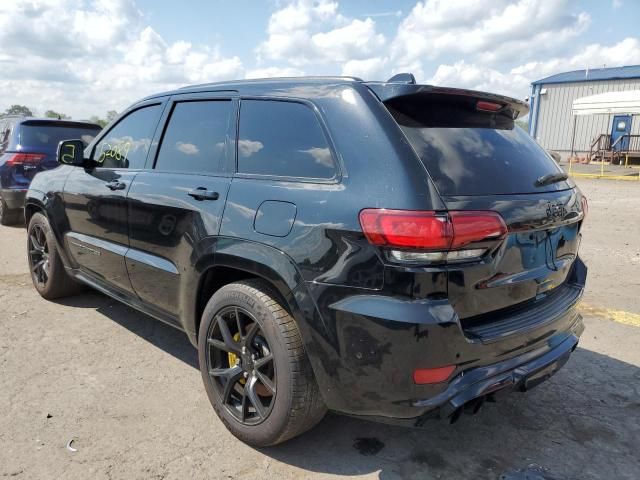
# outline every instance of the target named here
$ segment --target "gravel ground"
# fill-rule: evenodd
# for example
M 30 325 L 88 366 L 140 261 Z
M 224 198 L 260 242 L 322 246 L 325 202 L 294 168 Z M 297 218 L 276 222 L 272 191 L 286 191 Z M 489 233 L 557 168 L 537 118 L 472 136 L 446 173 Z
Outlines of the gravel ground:
M 591 210 L 585 227 L 582 254 L 591 269 L 584 310 L 587 328 L 581 344 L 563 370 L 528 394 L 515 394 L 498 403 L 487 405 L 478 416 L 465 416 L 454 426 L 441 422 L 430 422 L 425 430 L 404 429 L 330 415 L 314 430 L 286 444 L 258 451 L 235 440 L 216 418 L 201 385 L 196 353 L 183 334 L 95 292 L 53 303 L 42 300 L 33 289 L 25 266 L 25 229 L 0 227 L 0 464 L 0 477 L 23 479 L 122 479 L 307 478 L 524 479 L 526 471 L 533 479 L 640 479 L 640 456 L 637 451 L 640 432 L 640 306 L 636 292 L 640 283 L 640 184 L 585 179 L 579 184 L 590 200 Z M 76 453 L 65 448 L 72 438 Z

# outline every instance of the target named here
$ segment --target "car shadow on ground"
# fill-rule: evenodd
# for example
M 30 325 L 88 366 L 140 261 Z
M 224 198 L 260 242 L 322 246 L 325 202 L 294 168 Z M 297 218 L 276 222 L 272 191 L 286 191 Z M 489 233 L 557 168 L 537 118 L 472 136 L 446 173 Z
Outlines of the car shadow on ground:
M 640 369 L 636 366 L 578 347 L 566 366 L 553 378 L 525 394 L 515 393 L 494 404 L 487 404 L 478 415 L 464 417 L 452 426 L 446 421 L 431 421 L 422 429 L 411 429 L 368 422 L 352 418 L 330 414 L 313 430 L 282 445 L 258 450 L 274 460 L 297 467 L 307 472 L 349 476 L 377 473 L 380 479 L 470 478 L 477 479 L 559 479 L 638 478 L 637 441 L 640 436 Z M 194 368 L 198 368 L 197 352 L 185 335 L 177 330 L 97 293 L 89 293 L 59 301 L 69 307 L 94 309 L 134 334 Z M 543 469 L 527 477 L 525 469 Z

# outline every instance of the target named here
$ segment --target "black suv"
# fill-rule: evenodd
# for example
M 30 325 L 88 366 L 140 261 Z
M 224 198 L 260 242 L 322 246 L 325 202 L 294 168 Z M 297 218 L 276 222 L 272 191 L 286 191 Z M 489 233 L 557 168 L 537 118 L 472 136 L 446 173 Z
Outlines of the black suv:
M 410 74 L 385 82 L 366 82 L 353 78 L 270 79 L 201 85 L 152 96 L 133 105 L 83 150 L 81 141 L 62 141 L 58 154 L 61 167 L 37 175 L 27 195 L 28 253 L 35 288 L 49 300 L 73 292 L 79 284 L 87 285 L 184 331 L 197 348 L 204 387 L 218 415 L 233 434 L 252 445 L 276 445 L 312 427 L 329 411 L 420 426 L 431 416 L 456 420 L 463 411 L 473 412 L 499 392 L 528 390 L 560 369 L 576 346 L 584 327 L 576 307 L 585 287 L 586 267 L 577 255 L 587 201 L 544 150 L 513 122 L 528 107 L 518 100 L 485 93 L 415 84 Z
M 56 155 L 59 142 L 64 139 L 73 138 L 82 139 L 85 145 L 91 142 L 100 130 L 100 126 L 92 123 L 48 118 L 44 119 L 16 116 L 0 117 L 0 225 L 10 225 L 15 223 L 20 219 L 24 206 L 25 195 L 31 181 L 37 173 L 58 166 Z

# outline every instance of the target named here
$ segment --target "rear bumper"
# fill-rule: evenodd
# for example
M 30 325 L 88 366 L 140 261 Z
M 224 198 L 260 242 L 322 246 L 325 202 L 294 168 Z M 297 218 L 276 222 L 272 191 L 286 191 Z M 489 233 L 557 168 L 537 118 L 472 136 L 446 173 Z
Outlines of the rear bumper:
M 25 189 L 0 189 L 0 195 L 6 203 L 9 209 L 20 209 L 24 208 L 24 203 L 27 190 Z
M 461 408 L 466 407 L 479 408 L 479 403 L 487 399 L 492 399 L 497 393 L 506 393 L 512 391 L 527 391 L 551 377 L 565 364 L 578 344 L 579 338 L 584 330 L 582 319 L 579 315 L 568 336 L 558 344 L 546 350 L 542 349 L 530 352 L 493 365 L 477 368 L 457 377 L 450 382 L 446 390 L 437 396 L 427 399 L 414 401 L 413 405 L 418 408 L 428 408 L 430 412 L 437 410 L 438 416 L 451 418 L 455 419 Z M 426 417 L 420 417 L 417 421 L 422 420 Z
M 447 418 L 455 422 L 462 412 L 476 413 L 485 401 L 494 401 L 497 396 L 515 391 L 524 393 L 551 377 L 565 364 L 578 344 L 579 337 L 585 328 L 579 316 L 568 336 L 552 348 L 536 350 L 489 366 L 476 368 L 459 375 L 450 382 L 445 390 L 436 396 L 412 401 L 412 406 L 423 413 L 413 418 L 398 418 L 379 416 L 354 416 L 370 420 L 406 426 L 420 427 L 428 420 L 434 418 Z
M 413 300 L 400 297 L 368 294 L 348 295 L 346 291 L 327 287 L 314 291 L 325 323 L 335 336 L 320 350 L 323 340 L 315 340 L 309 347 L 309 353 L 317 380 L 329 409 L 349 415 L 414 426 L 422 424 L 429 417 L 456 417 L 464 407 L 474 409 L 480 401 L 493 399 L 497 393 L 530 389 L 557 371 L 566 361 L 576 346 L 584 328 L 577 306 L 583 292 L 586 267 L 578 258 L 566 285 L 566 295 L 560 290 L 553 301 L 530 309 L 511 318 L 501 318 L 496 324 L 501 328 L 490 336 L 466 330 L 447 300 Z M 454 364 L 455 370 L 450 379 L 443 383 L 417 385 L 412 381 L 415 368 L 434 368 Z

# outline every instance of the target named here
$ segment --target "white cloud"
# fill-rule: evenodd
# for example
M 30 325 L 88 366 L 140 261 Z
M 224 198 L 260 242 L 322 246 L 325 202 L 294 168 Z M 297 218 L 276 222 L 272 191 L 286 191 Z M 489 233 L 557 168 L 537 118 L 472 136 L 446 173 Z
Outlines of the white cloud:
M 597 43 L 585 46 L 581 37 L 592 21 L 580 3 L 569 0 L 421 0 L 405 15 L 393 8 L 347 18 L 336 0 L 277 0 L 275 10 L 266 22 L 264 40 L 255 47 L 256 59 L 222 54 L 218 45 L 199 45 L 187 38 L 169 41 L 153 28 L 131 0 L 13 0 L 0 3 L 0 62 L 2 66 L 0 111 L 14 103 L 25 104 L 41 112 L 51 109 L 80 118 L 113 110 L 120 111 L 134 101 L 149 94 L 189 84 L 231 79 L 294 76 L 309 74 L 338 74 L 383 80 L 398 72 L 410 71 L 422 82 L 494 91 L 522 98 L 528 95 L 531 81 L 566 70 L 640 63 L 640 37 L 630 37 L 613 45 Z M 386 38 L 379 30 L 377 20 L 398 24 L 396 35 Z M 613 0 L 612 8 L 619 8 L 621 0 Z
M 343 64 L 341 74 L 347 76 L 353 76 L 368 80 L 373 80 L 386 78 L 383 71 L 387 63 L 387 58 L 381 57 L 373 57 L 368 59 L 358 60 L 349 60 Z
M 610 46 L 595 44 L 589 45 L 573 56 L 551 58 L 547 60 L 529 62 L 512 68 L 503 72 L 497 69 L 485 65 L 460 61 L 450 64 L 440 65 L 433 76 L 425 81 L 437 85 L 450 86 L 489 91 L 513 96 L 522 99 L 529 95 L 531 82 L 561 72 L 590 68 L 601 68 L 606 64 L 612 66 L 631 64 L 640 64 L 640 40 L 633 38 L 628 38 Z
M 321 32 L 316 34 L 311 37 L 311 41 L 319 56 L 339 62 L 347 61 L 353 59 L 361 59 L 369 57 L 383 47 L 385 43 L 384 35 L 376 33 L 375 22 L 368 18 L 364 21 L 358 20 L 354 20 L 344 27 L 334 29 L 327 32 Z
M 326 167 L 333 167 L 333 161 L 330 150 L 327 148 L 314 147 L 304 150 L 300 150 L 300 152 L 308 154 L 313 157 L 315 163 L 322 165 Z
M 386 45 L 386 41 L 383 35 L 376 31 L 375 21 L 370 18 L 364 20 L 354 19 L 350 21 L 339 13 L 337 3 L 324 0 L 313 2 L 306 0 L 300 0 L 288 5 L 271 15 L 268 28 L 268 38 L 257 47 L 259 59 L 286 61 L 295 66 L 299 66 L 317 62 L 334 63 L 367 58 Z
M 255 141 L 247 139 L 243 139 L 238 141 L 238 149 L 240 156 L 245 157 L 249 157 L 255 153 L 259 152 L 264 147 L 263 143 L 259 141 Z
M 193 45 L 186 41 L 178 41 L 170 45 L 150 26 L 144 24 L 142 15 L 136 8 L 133 0 L 88 0 L 80 3 L 74 0 L 49 0 L 37 2 L 28 0 L 17 0 L 0 4 L 0 60 L 3 65 L 0 87 L 3 91 L 3 109 L 10 103 L 20 103 L 36 108 L 40 112 L 50 109 L 70 114 L 76 118 L 85 118 L 93 114 L 101 115 L 112 109 L 120 111 L 134 101 L 144 96 L 190 83 L 205 82 L 243 77 L 245 69 L 238 56 L 225 57 L 214 47 Z
M 519 0 L 514 3 L 507 0 L 483 0 L 472 2 L 461 0 L 426 0 L 417 4 L 399 26 L 397 35 L 392 44 L 392 57 L 400 64 L 407 64 L 423 58 L 434 59 L 448 54 L 475 55 L 483 63 L 497 63 L 507 61 L 520 61 L 558 50 L 586 30 L 591 20 L 587 13 L 568 13 L 570 0 Z
M 179 141 L 177 142 L 176 143 L 176 149 L 182 153 L 188 155 L 195 155 L 199 153 L 199 149 L 197 145 L 191 143 L 187 143 Z
M 469 64 L 464 61 L 459 61 L 450 65 L 444 64 L 439 66 L 433 76 L 426 83 L 437 85 L 486 91 L 508 95 L 523 99 L 527 95 L 528 87 L 530 83 L 529 79 L 523 75 L 509 74 L 505 74 L 495 69 L 481 65 L 473 64 Z
M 290 67 L 277 67 L 273 66 L 263 68 L 253 69 L 246 72 L 245 78 L 250 79 L 264 78 L 281 77 L 292 77 L 303 76 L 304 72 L 296 68 Z

